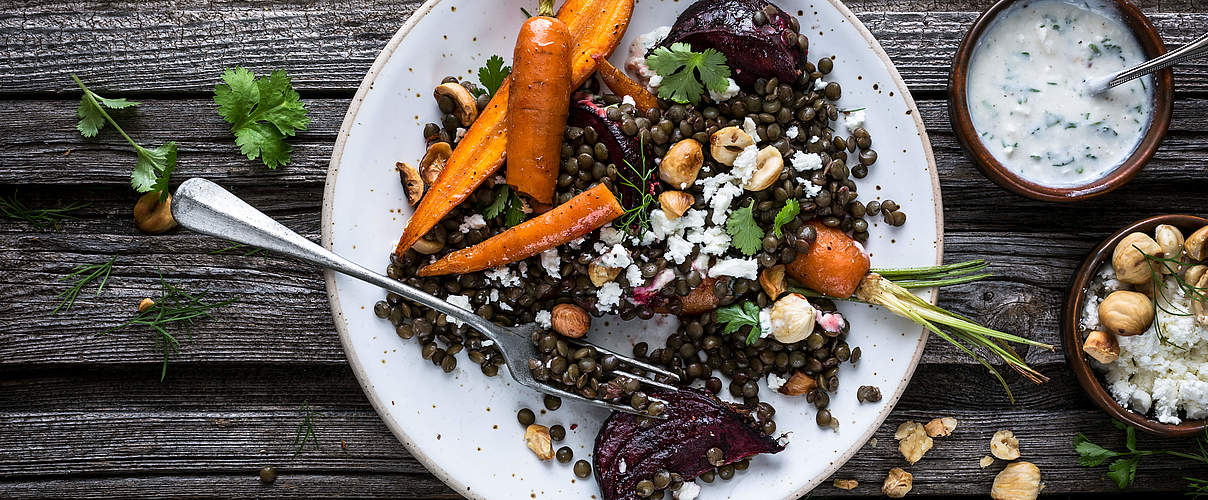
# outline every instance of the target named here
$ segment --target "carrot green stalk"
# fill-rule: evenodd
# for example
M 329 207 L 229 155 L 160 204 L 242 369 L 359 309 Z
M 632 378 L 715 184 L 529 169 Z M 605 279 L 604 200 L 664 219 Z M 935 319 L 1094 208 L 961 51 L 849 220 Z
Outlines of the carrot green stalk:
M 634 99 L 635 105 L 638 109 L 644 112 L 658 107 L 658 98 L 644 87 L 629 77 L 622 71 L 610 63 L 607 58 L 596 55 L 595 58 L 598 63 L 598 71 L 607 87 L 615 94 L 619 96 L 629 96 Z
M 402 255 L 454 208 L 472 195 L 476 188 L 497 172 L 503 164 L 508 142 L 507 113 L 511 83 L 510 77 L 500 88 L 463 138 L 409 221 L 396 249 L 397 254 Z M 625 33 L 632 15 L 634 4 L 633 0 L 566 0 L 556 16 L 566 24 L 574 41 L 571 51 L 571 87 L 576 88 L 595 72 L 595 62 L 591 56 L 597 54 L 611 54 Z
M 541 0 L 538 16 L 529 18 L 522 27 L 514 49 L 512 81 L 508 107 L 508 128 L 506 180 L 518 192 L 544 205 L 552 205 L 560 167 L 560 151 L 570 105 L 571 87 L 571 72 L 570 59 L 571 37 L 569 30 L 563 21 L 553 17 L 553 0 Z
M 476 245 L 450 254 L 419 270 L 419 276 L 432 276 L 467 273 L 501 266 L 531 257 L 549 249 L 562 245 L 598 229 L 624 214 L 624 210 L 616 198 L 604 184 L 598 184 L 555 208 Z

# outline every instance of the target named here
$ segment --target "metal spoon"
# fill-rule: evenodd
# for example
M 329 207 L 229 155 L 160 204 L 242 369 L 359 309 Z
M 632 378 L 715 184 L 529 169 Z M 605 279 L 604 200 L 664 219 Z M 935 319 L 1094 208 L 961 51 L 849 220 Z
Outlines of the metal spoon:
M 1138 65 L 1097 79 L 1086 81 L 1087 88 L 1092 95 L 1098 95 L 1112 88 L 1127 82 L 1166 68 L 1203 56 L 1208 55 L 1208 33 L 1180 48 Z

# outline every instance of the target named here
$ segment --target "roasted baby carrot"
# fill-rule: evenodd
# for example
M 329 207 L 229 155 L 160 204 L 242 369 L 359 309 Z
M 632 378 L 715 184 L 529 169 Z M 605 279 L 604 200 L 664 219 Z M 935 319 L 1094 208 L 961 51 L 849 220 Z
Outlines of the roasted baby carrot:
M 547 212 L 507 230 L 472 247 L 454 252 L 419 270 L 419 276 L 432 276 L 467 273 L 501 266 L 530 257 L 583 236 L 609 223 L 625 212 L 616 198 L 606 186 L 598 184 Z
M 816 230 L 817 237 L 807 253 L 800 254 L 786 268 L 788 275 L 808 288 L 828 296 L 839 298 L 848 298 L 855 292 L 870 269 L 870 259 L 860 244 L 839 229 L 826 226 L 816 219 L 807 223 Z
M 571 76 L 570 53 L 572 41 L 569 30 L 563 21 L 553 17 L 553 0 L 540 0 L 539 15 L 527 20 L 521 28 L 514 50 L 512 80 L 508 104 L 508 128 L 506 180 L 519 193 L 525 195 L 539 203 L 548 205 L 553 202 L 560 166 L 561 145 L 565 131 L 571 96 Z
M 445 167 L 412 215 L 396 248 L 396 253 L 402 255 L 454 208 L 470 196 L 480 184 L 498 171 L 503 164 L 508 142 L 507 109 L 511 87 L 509 78 L 498 90 L 488 106 L 473 124 L 451 156 Z M 559 11 L 558 18 L 566 24 L 574 41 L 571 53 L 571 87 L 576 88 L 595 72 L 595 62 L 590 56 L 597 54 L 611 54 L 623 37 L 633 12 L 634 0 L 567 0 Z
M 658 101 L 657 97 L 613 65 L 606 58 L 596 55 L 597 69 L 607 87 L 615 94 L 619 96 L 629 96 L 633 98 L 637 108 L 644 112 L 658 107 Z

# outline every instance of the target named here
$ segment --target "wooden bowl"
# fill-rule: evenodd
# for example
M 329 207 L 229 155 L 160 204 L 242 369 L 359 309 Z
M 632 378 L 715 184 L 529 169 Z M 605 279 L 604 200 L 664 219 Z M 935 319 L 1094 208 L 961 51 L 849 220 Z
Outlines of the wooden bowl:
M 1085 260 L 1077 272 L 1068 295 L 1061 324 L 1063 348 L 1069 365 L 1081 385 L 1093 402 L 1114 418 L 1153 434 L 1172 437 L 1192 436 L 1202 431 L 1208 424 L 1206 420 L 1187 420 L 1178 425 L 1165 424 L 1141 414 L 1125 408 L 1112 398 L 1102 383 L 1100 376 L 1082 349 L 1083 341 L 1080 325 L 1085 295 L 1095 275 L 1102 265 L 1109 263 L 1117 243 L 1125 236 L 1133 232 L 1142 232 L 1152 235 L 1157 225 L 1168 224 L 1179 228 L 1187 234 L 1208 224 L 1208 219 L 1189 215 L 1159 215 L 1137 221 L 1118 231 L 1098 245 Z
M 1072 187 L 1049 187 L 1026 180 L 1003 166 L 982 143 L 969 115 L 967 97 L 967 73 L 970 60 L 979 39 L 999 14 L 1019 0 L 1000 0 L 977 19 L 956 52 L 949 78 L 949 116 L 955 135 L 981 171 L 994 182 L 1011 191 L 1036 200 L 1065 202 L 1085 200 L 1105 194 L 1125 184 L 1135 177 L 1153 156 L 1168 131 L 1171 119 L 1174 93 L 1172 73 L 1169 68 L 1155 73 L 1154 111 L 1151 115 L 1147 132 L 1131 155 L 1120 165 L 1103 177 L 1084 185 Z M 1126 0 L 1107 0 L 1116 6 L 1121 17 L 1134 33 L 1147 56 L 1151 58 L 1164 54 L 1166 48 L 1157 30 L 1141 10 Z

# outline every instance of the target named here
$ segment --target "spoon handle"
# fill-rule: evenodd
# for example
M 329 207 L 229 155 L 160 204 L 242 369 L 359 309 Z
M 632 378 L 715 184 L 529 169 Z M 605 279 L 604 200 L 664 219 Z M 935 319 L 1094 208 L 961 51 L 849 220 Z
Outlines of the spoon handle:
M 1117 73 L 1108 83 L 1108 89 L 1140 77 L 1208 54 L 1208 34 L 1205 34 L 1180 48 L 1136 66 Z

